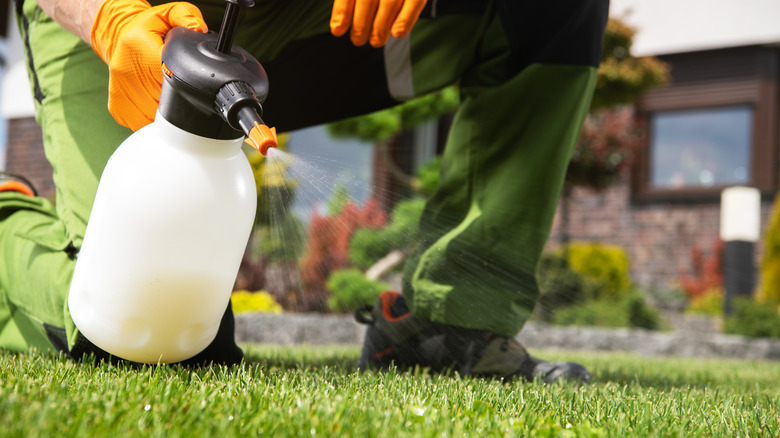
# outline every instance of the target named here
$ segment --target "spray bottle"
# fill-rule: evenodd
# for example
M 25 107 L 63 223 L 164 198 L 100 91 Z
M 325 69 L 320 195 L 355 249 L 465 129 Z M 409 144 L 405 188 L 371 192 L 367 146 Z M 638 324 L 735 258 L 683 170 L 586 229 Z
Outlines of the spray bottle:
M 178 362 L 198 354 L 215 338 L 233 286 L 254 219 L 257 197 L 251 166 L 241 148 L 244 140 L 265 155 L 268 147 L 276 147 L 276 132 L 266 126 L 260 116 L 268 88 L 267 76 L 261 65 L 248 52 L 232 44 L 240 6 L 253 6 L 253 0 L 228 0 L 227 8 L 219 34 L 204 34 L 177 26 L 166 35 L 162 58 L 164 78 L 158 110 L 154 122 L 131 135 L 112 155 L 102 175 L 72 279 L 68 302 L 72 319 L 82 334 L 98 347 L 118 357 L 143 363 Z

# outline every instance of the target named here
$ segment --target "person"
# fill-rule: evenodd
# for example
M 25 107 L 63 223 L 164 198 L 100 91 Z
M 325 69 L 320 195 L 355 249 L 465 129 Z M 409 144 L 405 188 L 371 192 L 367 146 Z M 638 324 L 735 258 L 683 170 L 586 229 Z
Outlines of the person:
M 439 186 L 426 205 L 420 224 L 421 240 L 406 265 L 402 292 L 384 292 L 374 307 L 361 309 L 356 318 L 368 326 L 359 365 L 362 369 L 421 366 L 437 370 L 453 367 L 463 374 L 505 378 L 589 380 L 588 370 L 577 364 L 534 359 L 514 338 L 533 310 L 538 294 L 534 271 L 549 234 L 565 171 L 595 86 L 602 39 L 609 7 L 607 0 L 381 0 L 266 0 L 244 10 L 235 41 L 262 62 L 270 79 L 270 93 L 264 105 L 265 122 L 286 131 L 380 110 L 457 82 L 462 96 L 443 154 Z M 4 262 L 0 274 L 0 347 L 26 352 L 30 347 L 59 350 L 77 358 L 87 353 L 107 355 L 82 336 L 68 316 L 67 291 L 102 169 L 112 152 L 132 131 L 152 122 L 161 84 L 160 53 L 165 33 L 175 25 L 202 31 L 219 29 L 225 0 L 195 0 L 193 4 L 138 0 L 15 0 L 19 26 L 24 40 L 37 119 L 42 128 L 46 155 L 54 170 L 57 205 L 7 186 L 0 193 L 0 243 Z M 228 306 L 215 342 L 189 362 L 237 363 L 243 356 L 234 339 L 232 312 Z

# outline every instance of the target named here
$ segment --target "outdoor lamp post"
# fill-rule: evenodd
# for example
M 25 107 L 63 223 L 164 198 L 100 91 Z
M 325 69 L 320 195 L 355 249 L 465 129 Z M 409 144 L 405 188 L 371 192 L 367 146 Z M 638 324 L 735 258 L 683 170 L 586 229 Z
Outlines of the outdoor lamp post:
M 738 297 L 750 297 L 755 287 L 756 270 L 754 256 L 754 249 L 760 233 L 760 193 L 758 189 L 747 187 L 731 187 L 724 190 L 721 197 L 721 215 L 720 236 L 724 243 L 723 264 L 723 273 L 725 294 L 724 305 L 724 313 L 729 316 L 733 309 L 733 300 Z

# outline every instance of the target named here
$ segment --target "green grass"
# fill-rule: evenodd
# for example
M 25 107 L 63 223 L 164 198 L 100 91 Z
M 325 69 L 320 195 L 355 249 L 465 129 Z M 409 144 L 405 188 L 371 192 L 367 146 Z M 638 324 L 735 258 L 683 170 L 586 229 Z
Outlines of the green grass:
M 72 361 L 47 355 L 0 352 L 0 435 L 5 436 L 262 436 L 450 436 L 775 436 L 780 435 L 780 364 L 772 362 L 654 358 L 612 354 L 574 353 L 544 354 L 550 359 L 579 361 L 591 369 L 596 382 L 585 386 L 514 382 L 505 385 L 495 381 L 409 373 L 357 373 L 355 365 L 359 348 L 248 347 L 248 362 L 241 367 L 188 369 L 175 366 L 149 366 L 138 369 Z

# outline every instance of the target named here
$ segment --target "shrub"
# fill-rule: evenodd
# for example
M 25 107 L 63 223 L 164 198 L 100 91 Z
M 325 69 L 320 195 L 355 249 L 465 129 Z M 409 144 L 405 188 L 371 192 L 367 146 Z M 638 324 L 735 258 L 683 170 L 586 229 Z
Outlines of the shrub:
M 629 327 L 629 322 L 626 313 L 620 302 L 608 300 L 589 300 L 583 303 L 574 305 L 558 310 L 553 317 L 553 322 L 558 325 L 592 326 L 616 328 L 619 327 Z
M 591 281 L 595 285 L 593 298 L 620 298 L 631 286 L 629 259 L 624 250 L 618 246 L 594 243 L 573 242 L 567 246 L 568 261 L 572 269 Z
M 702 249 L 699 245 L 694 245 L 691 249 L 691 266 L 692 274 L 688 274 L 685 270 L 680 269 L 679 279 L 681 287 L 688 297 L 692 300 L 697 298 L 716 288 L 721 288 L 723 280 L 722 267 L 722 262 L 724 243 L 718 238 L 713 245 L 713 250 L 709 255 L 705 255 Z
M 352 266 L 364 270 L 368 270 L 377 261 L 390 252 L 390 246 L 382 231 L 368 228 L 361 228 L 356 231 L 352 237 L 349 248 L 349 260 Z
M 350 241 L 349 250 L 349 261 L 353 266 L 364 270 L 369 268 L 379 260 L 395 249 L 405 249 L 416 240 L 418 223 L 424 207 L 424 199 L 412 199 L 399 202 L 393 211 L 388 225 L 382 229 L 362 228 L 357 230 Z
M 591 295 L 593 286 L 586 278 L 572 269 L 561 253 L 555 252 L 543 253 L 537 268 L 537 278 L 540 294 L 535 314 L 543 320 L 550 321 L 554 312 L 558 309 L 583 301 Z
M 534 315 L 540 319 L 563 325 L 614 327 L 633 327 L 655 330 L 661 328 L 661 319 L 656 309 L 647 303 L 639 292 L 631 290 L 628 272 L 628 258 L 621 248 L 606 245 L 577 243 L 569 247 L 568 258 L 578 264 L 578 270 L 565 258 L 563 250 L 542 254 L 537 270 L 537 279 L 541 295 Z
M 633 40 L 636 30 L 620 20 L 612 18 L 608 21 L 603 41 L 600 64 L 596 88 L 591 105 L 591 110 L 595 109 L 627 104 L 635 102 L 647 91 L 667 83 L 669 76 L 669 67 L 664 63 L 656 58 L 648 56 L 636 57 L 632 55 L 632 48 Z
M 727 333 L 753 337 L 780 337 L 780 316 L 774 308 L 757 302 L 748 298 L 738 298 L 734 300 L 734 312 L 732 316 L 726 318 L 724 330 Z
M 389 285 L 381 282 L 370 281 L 362 272 L 356 269 L 344 269 L 332 273 L 327 283 L 327 287 L 331 291 L 331 295 L 327 301 L 328 308 L 336 312 L 350 312 L 362 305 L 367 304 L 374 304 L 379 294 L 389 289 Z
M 255 238 L 261 254 L 265 258 L 268 263 L 288 263 L 297 262 L 300 258 L 306 243 L 305 227 L 301 220 L 291 214 L 285 214 L 285 215 L 272 221 L 271 225 L 262 225 L 255 228 Z
M 394 209 L 391 215 L 391 220 L 385 231 L 388 235 L 389 240 L 394 243 L 395 248 L 407 245 L 414 240 L 417 235 L 419 222 L 423 212 L 425 204 L 425 200 L 421 198 L 415 198 L 399 202 Z
M 611 327 L 629 327 L 656 330 L 661 327 L 661 319 L 657 311 L 651 306 L 636 292 L 630 292 L 621 299 L 593 299 L 558 310 L 553 319 L 554 324 L 565 325 Z
M 437 156 L 420 167 L 417 172 L 420 186 L 420 191 L 425 195 L 430 195 L 434 193 L 438 185 L 441 162 L 441 156 Z
M 657 330 L 661 328 L 661 319 L 657 310 L 646 302 L 638 293 L 630 293 L 625 300 L 625 306 L 627 311 L 629 327 L 640 328 L 651 330 Z
M 302 278 L 305 292 L 312 294 L 321 293 L 325 288 L 327 279 L 331 272 L 349 266 L 348 253 L 349 241 L 356 230 L 362 227 L 367 228 L 382 228 L 386 222 L 386 216 L 376 200 L 371 199 L 361 207 L 349 201 L 336 216 L 321 216 L 315 213 L 309 226 L 309 235 L 307 251 L 302 261 Z
M 231 294 L 232 307 L 235 314 L 248 313 L 268 313 L 277 314 L 282 313 L 282 308 L 272 295 L 264 291 L 251 292 L 244 290 L 236 291 Z
M 644 138 L 644 129 L 637 121 L 632 107 L 624 106 L 593 111 L 589 114 L 585 121 L 566 173 L 566 183 L 571 185 L 587 187 L 597 190 L 603 190 L 618 181 L 626 168 L 630 166 Z
M 762 260 L 761 269 L 761 285 L 757 295 L 758 301 L 777 306 L 777 311 L 780 312 L 780 194 L 775 201 L 774 208 L 765 239 L 765 252 Z
M 327 204 L 327 214 L 330 216 L 338 216 L 352 200 L 346 185 L 340 182 L 335 188 L 333 193 Z
M 719 287 L 713 287 L 702 294 L 690 299 L 686 312 L 686 313 L 718 316 L 723 313 L 724 300 L 723 299 L 723 290 Z

